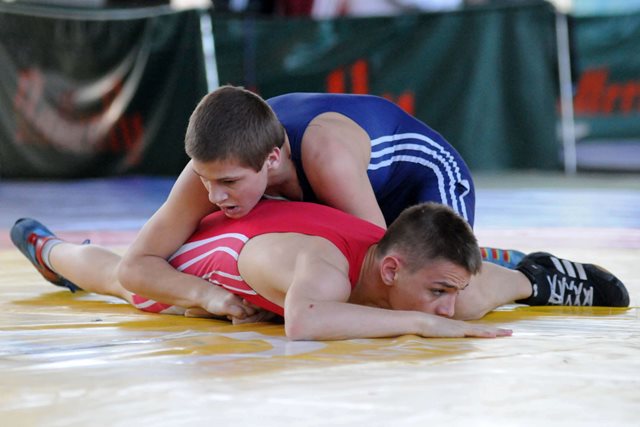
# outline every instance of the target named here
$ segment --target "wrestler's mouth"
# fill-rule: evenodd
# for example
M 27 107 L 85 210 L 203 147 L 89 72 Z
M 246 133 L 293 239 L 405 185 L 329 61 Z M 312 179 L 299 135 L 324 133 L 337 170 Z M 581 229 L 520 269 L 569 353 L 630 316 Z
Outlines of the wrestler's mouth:
M 223 212 L 225 216 L 232 217 L 238 216 L 240 212 L 240 208 L 241 207 L 233 205 L 235 206 L 219 206 L 220 210 Z

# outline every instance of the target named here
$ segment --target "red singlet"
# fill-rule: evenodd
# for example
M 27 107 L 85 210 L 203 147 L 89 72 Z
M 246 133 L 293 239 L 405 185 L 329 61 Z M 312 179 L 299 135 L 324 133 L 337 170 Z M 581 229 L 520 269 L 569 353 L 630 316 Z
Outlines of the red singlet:
M 178 270 L 204 278 L 214 284 L 222 287 L 256 305 L 280 315 L 284 314 L 283 308 L 257 294 L 240 276 L 237 263 L 240 252 L 249 239 L 262 234 L 292 232 L 321 237 L 330 241 L 344 254 L 349 264 L 349 278 L 352 288 L 356 285 L 366 252 L 370 246 L 380 240 L 384 233 L 383 229 L 375 225 L 327 206 L 311 203 L 270 200 L 262 200 L 250 213 L 240 219 L 229 219 L 220 212 L 216 212 L 204 218 L 195 232 L 189 239 L 168 261 Z M 135 306 L 146 311 L 169 313 L 180 313 L 179 308 L 146 299 L 135 295 L 134 300 Z

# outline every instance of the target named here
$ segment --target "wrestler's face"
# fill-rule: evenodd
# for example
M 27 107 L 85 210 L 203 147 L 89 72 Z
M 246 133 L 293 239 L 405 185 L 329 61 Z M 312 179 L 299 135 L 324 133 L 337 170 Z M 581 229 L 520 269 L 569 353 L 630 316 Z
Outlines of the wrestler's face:
M 455 304 L 458 294 L 466 288 L 471 277 L 470 273 L 464 268 L 446 260 L 439 259 L 429 263 L 424 267 L 414 272 L 409 271 L 406 267 L 399 267 L 396 273 L 394 285 L 391 287 L 389 296 L 391 308 L 398 310 L 405 310 L 418 311 L 450 318 L 453 317 Z
M 210 202 L 217 206 L 227 217 L 234 218 L 242 217 L 251 211 L 262 197 L 266 189 L 268 177 L 268 159 L 263 165 L 260 171 L 244 166 L 233 160 L 201 162 L 194 159 L 192 163 L 193 170 L 199 177 L 207 191 Z

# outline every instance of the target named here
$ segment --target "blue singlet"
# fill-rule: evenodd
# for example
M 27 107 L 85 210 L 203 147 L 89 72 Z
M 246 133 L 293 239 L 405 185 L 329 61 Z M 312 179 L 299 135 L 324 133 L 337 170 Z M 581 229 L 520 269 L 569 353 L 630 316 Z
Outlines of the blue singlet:
M 433 201 L 448 205 L 474 226 L 475 192 L 470 171 L 458 152 L 439 134 L 420 121 L 405 112 L 395 104 L 383 98 L 369 95 L 304 93 L 291 93 L 266 100 L 273 109 L 286 130 L 291 147 L 293 160 L 303 192 L 303 201 L 317 202 L 317 198 L 310 185 L 302 167 L 301 154 L 302 137 L 310 121 L 321 113 L 336 112 L 350 118 L 366 131 L 371 141 L 371 157 L 368 169 L 368 175 L 377 200 L 387 223 L 391 223 L 405 208 L 420 202 Z

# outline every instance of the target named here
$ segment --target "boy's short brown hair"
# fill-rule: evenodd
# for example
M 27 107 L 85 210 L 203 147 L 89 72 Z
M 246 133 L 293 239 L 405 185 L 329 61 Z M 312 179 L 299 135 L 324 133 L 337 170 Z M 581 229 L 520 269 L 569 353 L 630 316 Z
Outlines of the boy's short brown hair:
M 482 265 L 480 250 L 475 236 L 469 224 L 449 207 L 445 205 L 432 202 L 427 202 L 405 209 L 401 214 L 390 226 L 378 245 L 377 249 L 379 256 L 383 256 L 393 249 L 397 249 L 406 256 L 409 270 L 414 272 L 423 267 L 431 261 L 438 259 L 445 259 L 464 268 L 472 275 L 479 273 Z
M 272 109 L 260 96 L 241 87 L 223 86 L 203 97 L 191 115 L 185 137 L 185 150 L 190 158 L 203 162 L 213 161 L 236 160 L 242 165 L 260 171 L 267 156 L 276 147 L 281 147 L 284 141 L 284 129 Z

